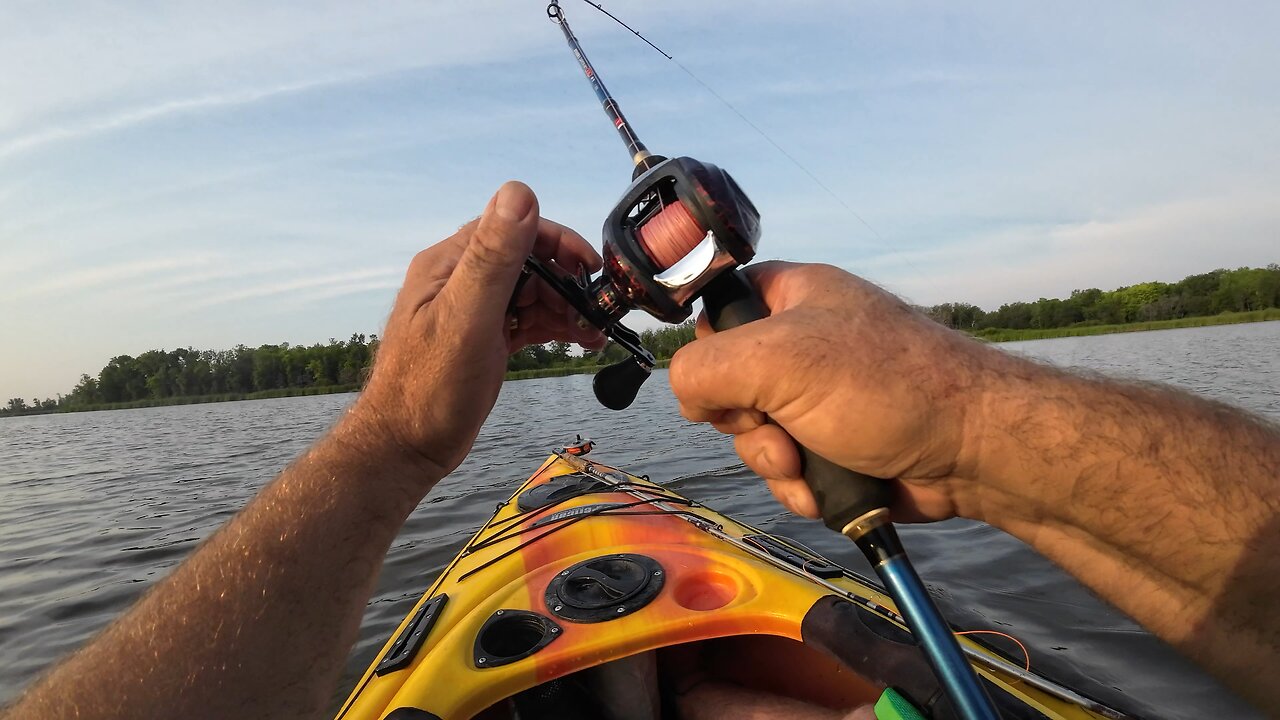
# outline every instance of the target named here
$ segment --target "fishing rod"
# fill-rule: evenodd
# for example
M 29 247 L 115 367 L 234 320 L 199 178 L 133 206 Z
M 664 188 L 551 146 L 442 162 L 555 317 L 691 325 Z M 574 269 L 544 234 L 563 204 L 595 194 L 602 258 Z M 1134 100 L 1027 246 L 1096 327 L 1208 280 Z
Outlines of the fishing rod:
M 615 127 L 632 158 L 635 177 L 665 160 L 667 158 L 652 155 L 639 139 L 623 115 L 620 108 L 600 79 L 567 22 L 557 1 L 552 1 L 547 8 L 548 17 L 559 25 L 571 49 L 608 117 Z
M 546 14 L 559 28 L 630 155 L 633 165 L 632 182 L 606 219 L 602 230 L 604 267 L 599 277 L 591 280 L 581 269 L 576 277 L 561 267 L 530 257 L 526 262 L 525 275 L 537 274 L 564 297 L 583 317 L 631 354 L 629 358 L 598 372 L 592 385 L 600 403 L 618 411 L 629 406 L 654 366 L 654 356 L 641 344 L 637 334 L 619 322 L 628 311 L 638 308 L 667 323 L 677 323 L 689 318 L 693 301 L 701 297 L 711 328 L 722 332 L 769 316 L 769 311 L 748 278 L 737 269 L 753 260 L 760 235 L 760 213 L 730 175 L 716 166 L 687 157 L 666 158 L 648 151 L 599 77 L 573 33 L 558 0 L 551 0 Z M 818 503 L 825 525 L 853 540 L 876 571 L 924 653 L 959 716 L 968 720 L 996 720 L 999 716 L 952 633 L 912 565 L 890 519 L 893 491 L 889 481 L 848 470 L 797 443 L 804 477 Z

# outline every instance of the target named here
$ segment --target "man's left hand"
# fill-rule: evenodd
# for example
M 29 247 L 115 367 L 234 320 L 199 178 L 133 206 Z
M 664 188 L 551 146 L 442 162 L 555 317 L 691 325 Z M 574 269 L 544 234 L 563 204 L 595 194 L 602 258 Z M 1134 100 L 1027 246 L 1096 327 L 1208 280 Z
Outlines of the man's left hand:
M 509 354 L 529 344 L 561 340 L 599 350 L 606 341 L 598 330 L 580 328 L 575 311 L 536 276 L 523 285 L 514 305 L 510 302 L 525 259 L 531 254 L 575 272 L 581 266 L 594 273 L 603 263 L 594 249 L 576 232 L 540 217 L 536 195 L 522 183 L 508 182 L 500 188 L 481 216 L 445 240 L 419 253 L 412 262 L 387 324 L 367 388 L 336 432 L 355 436 L 359 443 L 394 453 L 423 471 L 410 480 L 410 492 L 423 493 L 460 463 L 470 449 L 499 392 Z

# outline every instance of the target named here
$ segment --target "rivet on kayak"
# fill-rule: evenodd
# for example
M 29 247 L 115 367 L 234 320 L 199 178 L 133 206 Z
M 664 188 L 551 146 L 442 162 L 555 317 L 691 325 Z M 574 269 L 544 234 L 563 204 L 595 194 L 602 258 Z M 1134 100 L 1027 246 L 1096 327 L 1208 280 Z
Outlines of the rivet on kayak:
M 485 664 L 486 662 L 486 658 L 481 657 L 476 660 L 477 664 Z
M 552 627 L 549 631 L 553 634 L 558 633 L 561 629 L 557 627 Z
M 563 609 L 563 605 L 557 605 L 555 606 L 554 606 L 553 610 L 557 612 L 561 611 Z
M 626 607 L 618 607 L 616 611 L 616 612 L 620 614 L 625 612 L 626 611 Z
M 662 575 L 662 571 L 658 570 L 659 571 L 654 571 L 653 574 L 655 576 L 660 576 Z
M 501 609 L 495 612 L 496 615 L 500 615 L 504 614 L 504 610 L 501 610 Z

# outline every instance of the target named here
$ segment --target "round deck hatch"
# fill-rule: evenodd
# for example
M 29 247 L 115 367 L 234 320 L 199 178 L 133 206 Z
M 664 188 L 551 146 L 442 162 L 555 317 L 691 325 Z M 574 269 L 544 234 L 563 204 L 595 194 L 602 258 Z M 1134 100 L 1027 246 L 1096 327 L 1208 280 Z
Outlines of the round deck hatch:
M 573 473 L 555 477 L 520 494 L 517 500 L 517 506 L 520 512 L 528 512 L 584 495 L 608 490 L 611 486 L 608 482 L 582 473 Z
M 549 644 L 559 636 L 561 629 L 554 621 L 534 612 L 512 609 L 500 609 L 487 619 L 478 632 L 475 640 L 473 660 L 477 668 L 483 669 L 501 666 L 529 657 Z
M 665 577 L 662 566 L 652 558 L 636 554 L 612 554 L 583 561 L 559 573 L 548 585 L 545 597 L 547 607 L 556 617 L 580 623 L 601 622 L 625 616 L 642 608 L 655 598 L 662 589 Z

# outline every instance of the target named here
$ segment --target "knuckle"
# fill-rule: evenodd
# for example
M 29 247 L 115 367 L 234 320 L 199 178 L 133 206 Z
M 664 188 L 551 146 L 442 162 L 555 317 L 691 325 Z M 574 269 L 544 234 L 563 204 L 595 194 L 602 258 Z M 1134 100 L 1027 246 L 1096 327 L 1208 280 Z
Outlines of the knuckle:
M 410 263 L 409 269 L 411 273 L 427 268 L 434 264 L 436 256 L 436 247 L 434 246 L 421 250 L 415 254 Z
M 468 252 L 476 263 L 485 267 L 503 267 L 510 264 L 515 256 L 513 252 L 514 244 L 500 233 L 481 228 L 472 237 L 468 248 Z
M 668 369 L 668 380 L 674 394 L 679 397 L 687 393 L 692 380 L 691 376 L 693 363 L 688 360 L 691 353 L 688 345 L 676 351 L 672 357 Z
M 811 282 L 826 284 L 848 284 L 858 277 L 843 269 L 833 265 L 824 263 L 807 266 L 806 273 L 811 276 Z
M 417 252 L 411 260 L 406 272 L 406 283 L 420 283 L 425 279 L 441 274 L 447 276 L 457 261 L 459 252 L 447 241 L 443 241 Z

